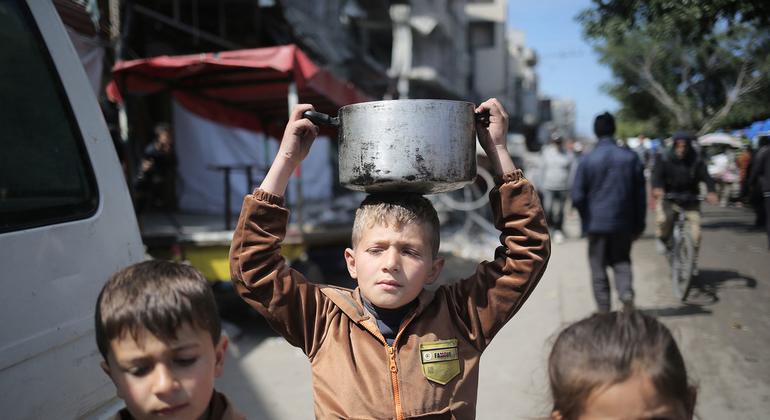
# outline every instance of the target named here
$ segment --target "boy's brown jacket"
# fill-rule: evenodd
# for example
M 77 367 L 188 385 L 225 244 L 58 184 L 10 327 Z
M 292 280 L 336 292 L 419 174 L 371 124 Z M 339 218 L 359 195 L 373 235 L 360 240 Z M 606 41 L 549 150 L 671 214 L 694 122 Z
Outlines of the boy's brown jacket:
M 494 261 L 481 263 L 472 277 L 434 291 L 422 290 L 416 309 L 404 319 L 392 347 L 386 344 L 372 317 L 363 307 L 359 289 L 351 290 L 309 283 L 302 275 L 287 266 L 279 251 L 286 229 L 289 211 L 282 207 L 284 198 L 259 190 L 246 196 L 231 247 L 231 274 L 242 297 L 265 317 L 271 325 L 291 343 L 304 351 L 311 363 L 316 418 L 355 419 L 445 418 L 474 419 L 477 396 L 478 365 L 481 354 L 501 327 L 518 311 L 541 277 L 550 254 L 550 241 L 541 206 L 532 186 L 518 170 L 503 176 L 504 183 L 489 193 L 495 225 L 501 232 L 502 247 L 496 248 Z

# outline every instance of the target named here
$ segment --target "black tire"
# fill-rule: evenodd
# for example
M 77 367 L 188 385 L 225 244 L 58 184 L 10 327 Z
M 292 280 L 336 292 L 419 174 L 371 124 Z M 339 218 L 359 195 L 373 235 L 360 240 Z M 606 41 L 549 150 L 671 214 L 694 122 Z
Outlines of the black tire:
M 694 243 L 688 234 L 682 234 L 678 241 L 676 241 L 672 251 L 671 263 L 672 273 L 672 279 L 674 295 L 679 299 L 684 302 L 688 296 L 691 286 L 692 276 L 694 265 Z

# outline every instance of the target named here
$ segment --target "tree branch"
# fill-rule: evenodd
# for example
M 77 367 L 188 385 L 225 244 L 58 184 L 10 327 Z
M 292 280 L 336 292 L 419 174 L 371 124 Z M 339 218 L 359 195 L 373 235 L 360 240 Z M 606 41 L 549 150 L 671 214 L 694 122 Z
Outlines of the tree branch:
M 708 132 L 722 119 L 727 116 L 734 106 L 742 97 L 758 88 L 760 84 L 759 78 L 749 76 L 750 70 L 748 61 L 743 61 L 735 83 L 732 88 L 727 90 L 725 99 L 725 103 L 719 111 L 714 114 L 706 121 L 698 132 L 698 136 Z
M 638 69 L 634 69 L 644 82 L 641 87 L 652 96 L 666 108 L 673 113 L 679 124 L 685 127 L 689 125 L 689 120 L 686 116 L 682 107 L 676 101 L 656 79 L 652 73 L 651 69 L 653 64 L 652 54 L 649 50 L 645 57 L 643 64 Z

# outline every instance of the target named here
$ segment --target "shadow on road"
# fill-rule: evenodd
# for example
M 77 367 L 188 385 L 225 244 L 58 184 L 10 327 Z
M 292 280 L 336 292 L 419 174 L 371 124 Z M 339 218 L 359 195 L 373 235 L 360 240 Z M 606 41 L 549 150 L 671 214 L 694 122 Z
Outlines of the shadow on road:
M 747 288 L 752 289 L 756 288 L 757 283 L 756 279 L 741 274 L 733 270 L 723 270 L 701 269 L 699 275 L 693 280 L 692 289 L 688 300 L 695 301 L 703 297 L 711 299 L 711 303 L 719 301 L 719 292 L 726 288 L 734 289 L 739 288 Z
M 694 279 L 687 301 L 680 306 L 673 307 L 653 308 L 648 308 L 642 309 L 642 312 L 657 317 L 673 317 L 695 315 L 711 315 L 712 311 L 705 308 L 719 301 L 719 293 L 726 288 L 733 289 L 745 288 L 752 289 L 756 288 L 757 282 L 754 278 L 743 275 L 733 270 L 701 270 L 698 277 Z
M 682 306 L 657 308 L 651 308 L 641 309 L 641 312 L 654 317 L 672 317 L 696 315 L 711 315 L 712 311 L 706 309 L 702 306 L 693 304 L 683 304 Z
M 654 232 L 646 231 L 637 239 L 640 240 L 647 240 L 652 241 L 656 239 Z
M 701 224 L 701 228 L 707 230 L 713 230 L 726 229 L 745 233 L 759 231 L 753 222 L 753 213 L 747 209 L 743 208 L 722 208 L 708 207 L 704 209 L 704 219 Z
M 717 221 L 711 221 L 702 223 L 701 226 L 702 229 L 707 230 L 728 229 L 740 232 L 756 232 L 761 230 L 752 223 L 743 221 L 735 220 L 719 220 Z

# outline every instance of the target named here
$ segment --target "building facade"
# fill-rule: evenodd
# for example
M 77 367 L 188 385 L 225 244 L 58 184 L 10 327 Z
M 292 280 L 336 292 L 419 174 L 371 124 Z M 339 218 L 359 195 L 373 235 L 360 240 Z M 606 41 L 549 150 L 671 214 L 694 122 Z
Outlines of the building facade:
M 470 0 L 465 8 L 469 20 L 467 32 L 469 52 L 472 72 L 469 82 L 469 88 L 473 93 L 474 99 L 481 100 L 490 97 L 498 97 L 509 112 L 515 112 L 513 101 L 514 81 L 508 47 L 508 41 L 506 34 L 507 0 Z
M 538 76 L 536 67 L 538 62 L 536 51 L 526 46 L 525 32 L 511 28 L 508 32 L 508 45 L 510 76 L 513 84 L 512 93 L 511 130 L 524 135 L 530 148 L 537 148 L 537 129 L 542 119 L 539 108 Z

